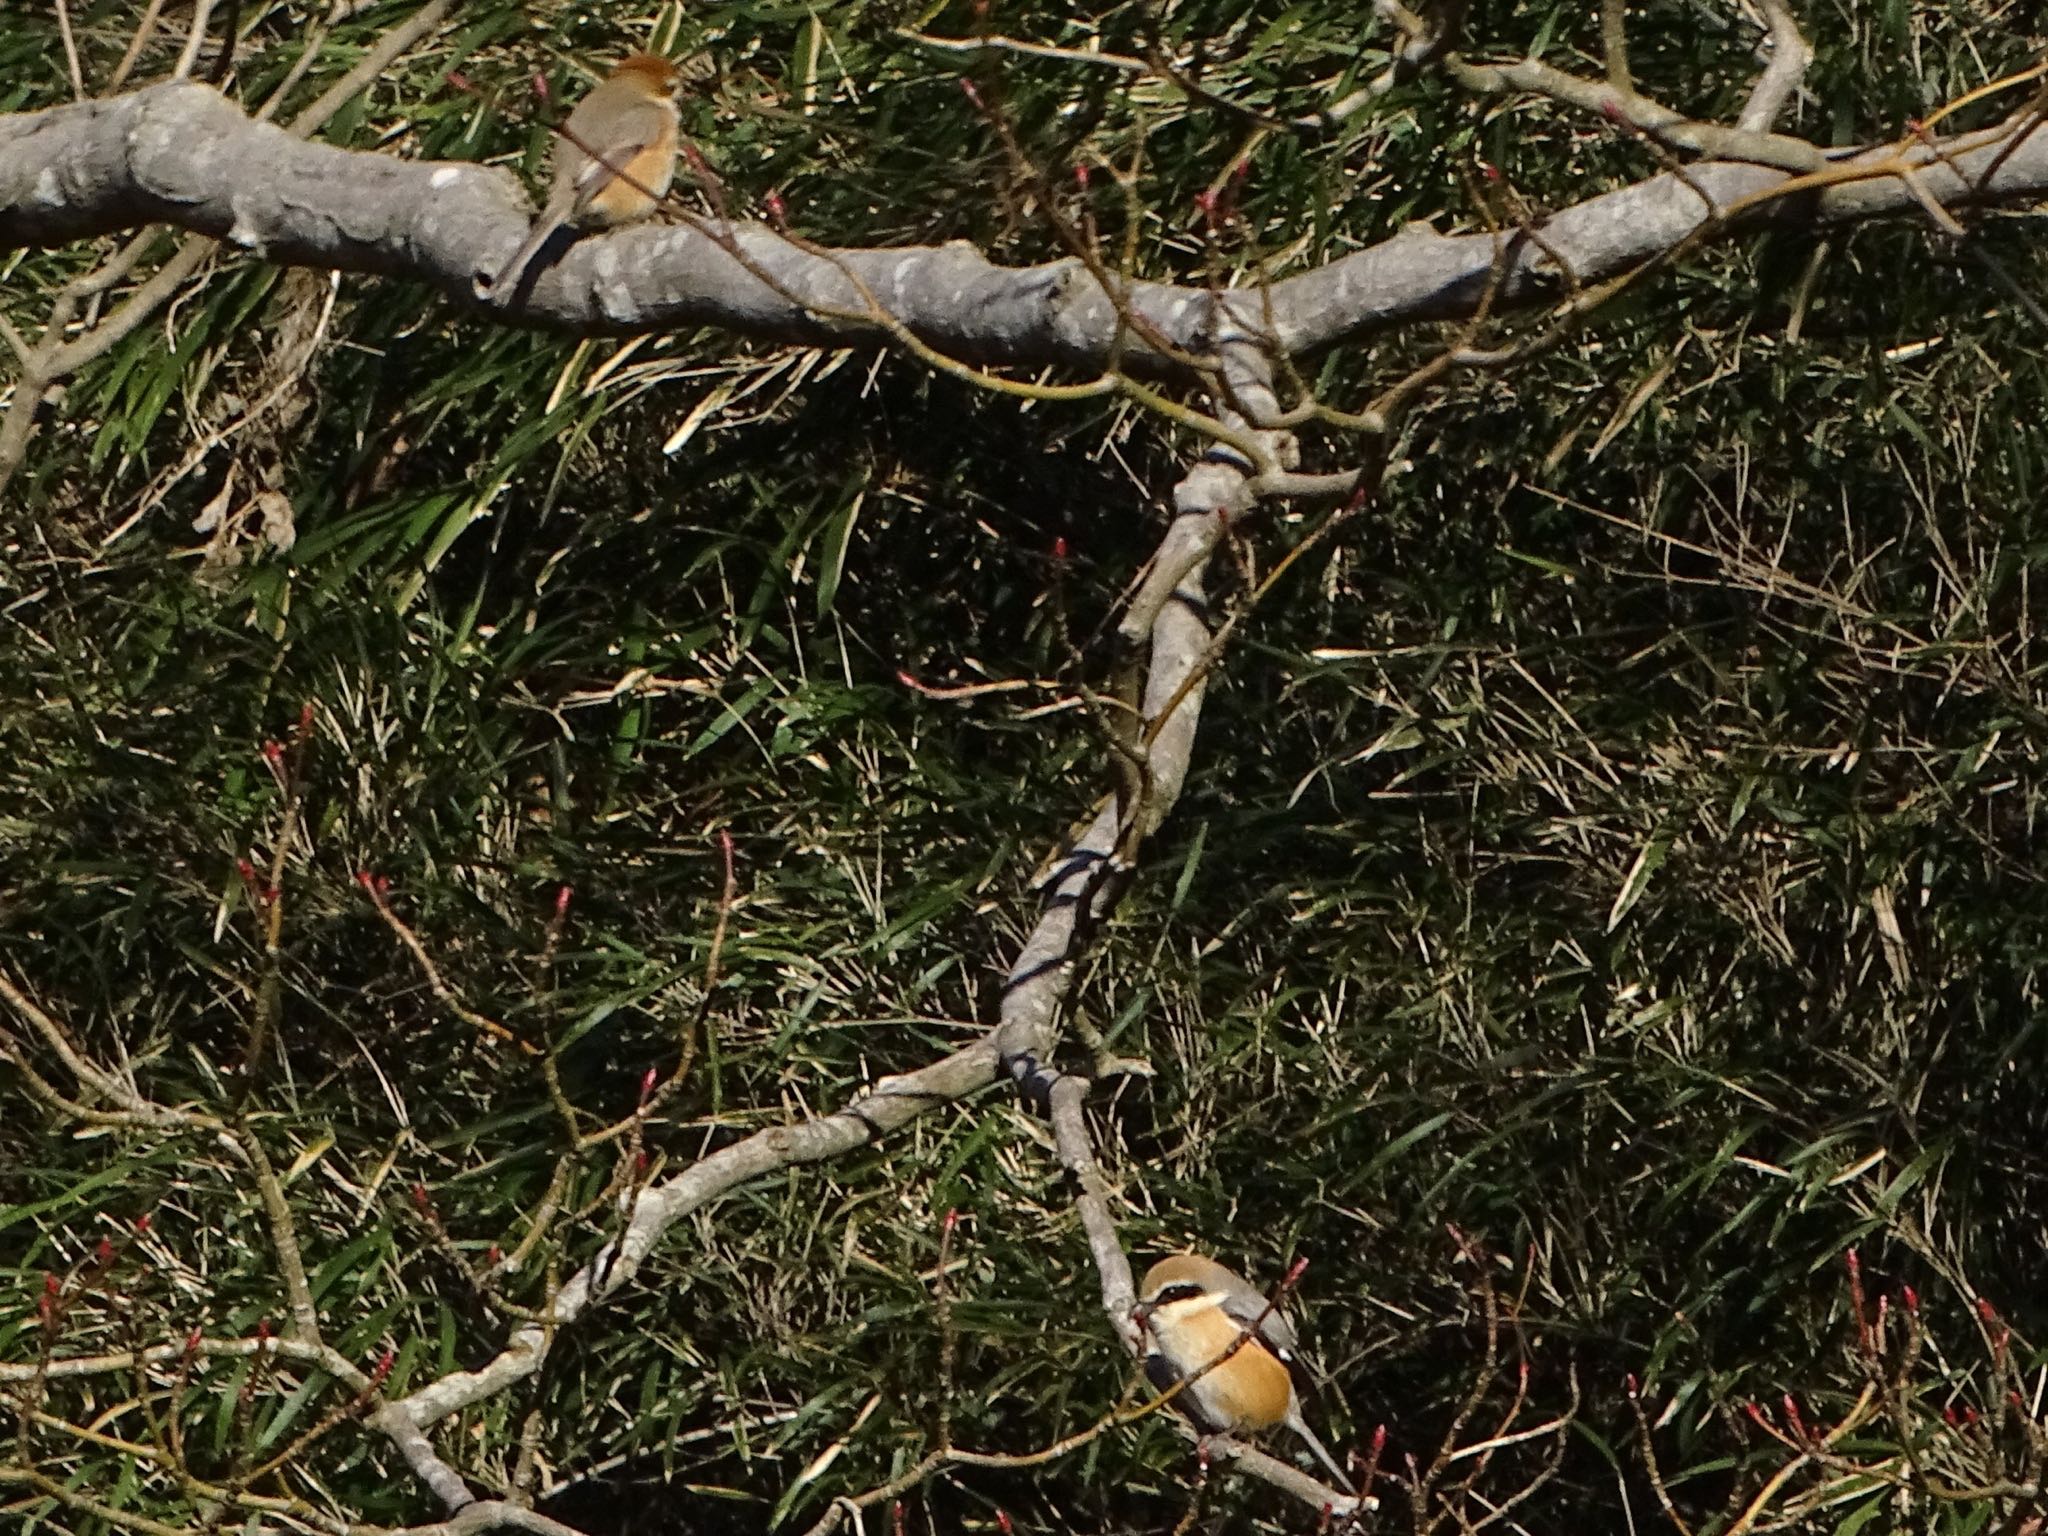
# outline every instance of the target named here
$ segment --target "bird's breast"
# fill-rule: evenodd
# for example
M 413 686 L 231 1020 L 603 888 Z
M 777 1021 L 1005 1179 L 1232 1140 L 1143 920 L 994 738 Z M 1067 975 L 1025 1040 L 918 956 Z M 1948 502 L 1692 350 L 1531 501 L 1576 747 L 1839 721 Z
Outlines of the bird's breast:
M 1258 1430 L 1284 1421 L 1292 1400 L 1293 1382 L 1286 1365 L 1253 1339 L 1186 1387 L 1202 1416 L 1226 1431 Z M 1242 1329 L 1218 1308 L 1197 1319 L 1190 1319 L 1183 1338 L 1175 1341 L 1190 1366 L 1188 1374 L 1193 1377 L 1205 1365 L 1222 1357 L 1242 1336 Z

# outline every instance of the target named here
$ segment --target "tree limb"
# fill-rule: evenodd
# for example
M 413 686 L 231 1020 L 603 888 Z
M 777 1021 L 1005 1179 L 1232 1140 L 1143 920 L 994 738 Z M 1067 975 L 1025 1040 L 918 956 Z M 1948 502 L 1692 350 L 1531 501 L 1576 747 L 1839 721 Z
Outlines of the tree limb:
M 464 162 L 414 162 L 302 142 L 248 117 L 210 87 L 174 82 L 113 98 L 0 117 L 0 249 L 55 245 L 160 221 L 221 239 L 275 262 L 420 278 L 461 306 L 483 309 L 470 286 L 526 233 L 528 206 L 509 172 Z M 1200 287 L 1134 282 L 1112 295 L 1073 259 L 1016 269 L 995 265 L 970 245 L 813 251 L 758 222 L 709 227 L 645 225 L 578 242 L 537 277 L 527 304 L 507 318 L 589 335 L 718 325 L 741 334 L 821 346 L 879 339 L 884 328 L 860 318 L 870 293 L 910 332 L 948 355 L 983 365 L 1102 367 L 1113 356 L 1128 367 L 1157 373 L 1164 362 L 1142 338 L 1147 328 L 1175 347 L 1195 352 L 1213 322 L 1213 294 Z M 1540 223 L 1543 245 L 1566 256 L 1581 283 L 1622 271 L 1710 227 L 1715 234 L 1762 223 L 1823 226 L 1881 217 L 1918 207 L 1902 171 L 1918 172 L 1926 192 L 1946 209 L 2027 199 L 2048 193 L 2048 139 L 2027 112 L 1988 132 L 1827 154 L 1799 140 L 1726 128 L 1738 151 L 1765 139 L 1805 148 L 1823 168 L 1801 178 L 1774 166 L 1711 160 L 1590 198 Z M 1496 259 L 1492 234 L 1445 236 L 1413 231 L 1272 286 L 1274 334 L 1288 355 L 1326 347 L 1401 323 L 1469 314 Z M 1556 295 L 1557 273 L 1541 249 L 1520 251 L 1500 281 L 1500 304 L 1528 304 Z M 1558 70 L 1527 81 L 1525 64 L 1458 66 L 1528 89 L 1561 90 Z M 1579 81 L 1596 95 L 1613 87 Z

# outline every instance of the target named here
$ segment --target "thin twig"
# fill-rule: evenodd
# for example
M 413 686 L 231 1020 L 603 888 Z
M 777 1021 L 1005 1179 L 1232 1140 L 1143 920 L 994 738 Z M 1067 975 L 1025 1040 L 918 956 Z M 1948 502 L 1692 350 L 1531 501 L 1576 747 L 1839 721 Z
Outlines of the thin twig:
M 192 75 L 206 38 L 213 0 L 194 0 L 193 12 L 185 44 L 173 72 L 174 78 L 185 79 Z
M 83 101 L 87 96 L 78 52 L 70 20 L 68 0 L 56 0 L 56 17 L 75 100 Z
M 123 87 L 144 49 L 153 37 L 158 19 L 164 0 L 149 0 L 136 26 L 127 48 L 108 81 L 106 88 L 109 94 L 117 92 Z

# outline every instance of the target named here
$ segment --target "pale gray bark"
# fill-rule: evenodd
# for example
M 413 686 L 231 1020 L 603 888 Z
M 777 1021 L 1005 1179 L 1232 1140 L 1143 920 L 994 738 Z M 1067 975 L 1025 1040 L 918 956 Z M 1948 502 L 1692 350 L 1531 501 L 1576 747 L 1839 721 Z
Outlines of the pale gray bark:
M 0 249 L 55 245 L 157 222 L 212 236 L 279 263 L 413 277 L 470 306 L 476 274 L 492 272 L 525 235 L 530 211 L 518 181 L 505 170 L 463 162 L 417 162 L 304 142 L 251 118 L 207 86 L 175 81 L 125 95 L 0 117 Z M 579 241 L 540 275 L 510 318 L 585 334 L 715 326 L 749 336 L 828 345 L 881 336 L 877 307 L 927 344 L 968 363 L 1158 368 L 1132 323 L 1187 351 L 1207 350 L 1216 306 L 1205 288 L 1133 282 L 1120 302 L 1078 260 L 1002 268 L 970 246 L 824 250 L 755 222 L 649 224 Z M 1274 283 L 1267 296 L 1275 342 L 1291 355 L 1327 347 L 1410 321 L 1468 316 L 1494 281 L 1497 304 L 1536 302 L 1626 271 L 1689 238 L 1768 223 L 1816 226 L 2048 195 L 2048 134 L 2031 112 L 1999 128 L 1895 150 L 1889 145 L 1831 156 L 1825 176 L 1889 165 L 1890 170 L 1770 199 L 1791 173 L 1751 163 L 1707 162 L 1605 193 L 1552 215 L 1527 233 L 1442 235 L 1419 227 L 1327 265 Z

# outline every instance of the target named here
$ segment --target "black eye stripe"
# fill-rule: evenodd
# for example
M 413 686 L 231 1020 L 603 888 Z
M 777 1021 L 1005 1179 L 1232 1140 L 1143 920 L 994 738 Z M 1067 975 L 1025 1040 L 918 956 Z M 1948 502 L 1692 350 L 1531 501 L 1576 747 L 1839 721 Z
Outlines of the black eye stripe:
M 1203 1294 L 1203 1289 L 1200 1285 L 1190 1282 L 1175 1282 L 1164 1287 L 1157 1293 L 1155 1304 L 1168 1304 L 1198 1298 Z

